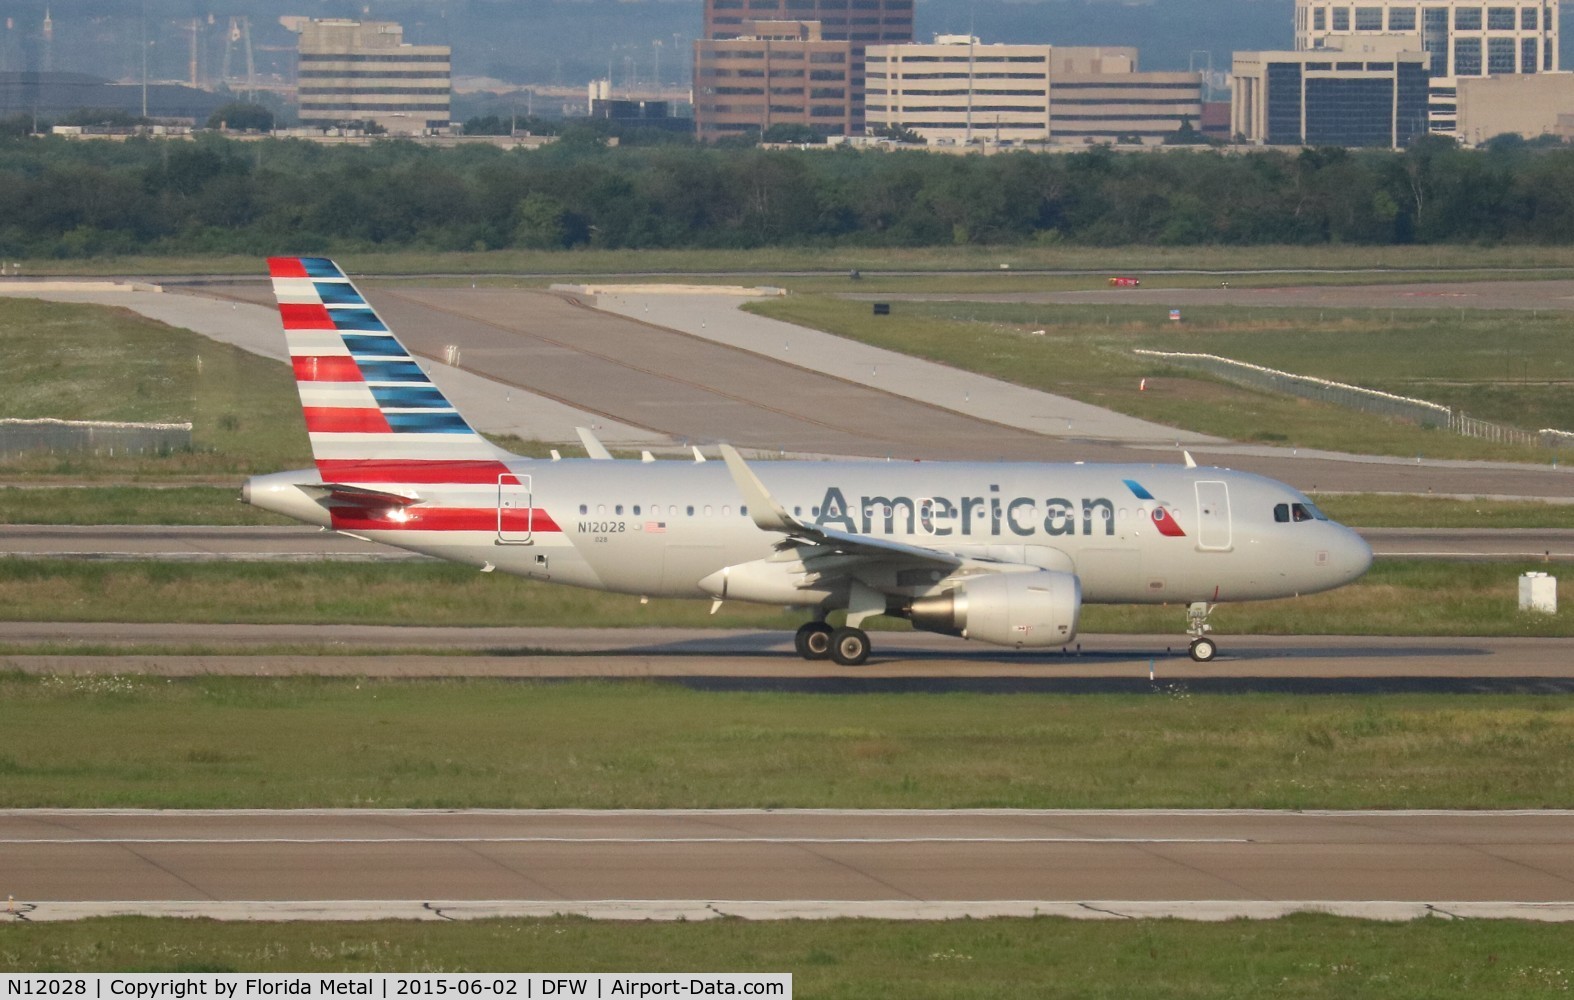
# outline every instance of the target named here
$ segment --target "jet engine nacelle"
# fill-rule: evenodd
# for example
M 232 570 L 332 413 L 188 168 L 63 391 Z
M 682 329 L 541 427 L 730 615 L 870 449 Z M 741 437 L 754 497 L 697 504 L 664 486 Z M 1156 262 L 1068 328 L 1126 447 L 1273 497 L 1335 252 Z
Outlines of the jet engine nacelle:
M 915 628 L 1015 647 L 1055 647 L 1071 641 L 1076 636 L 1081 606 L 1081 584 L 1074 574 L 1050 571 L 999 573 L 969 579 L 945 593 L 915 600 L 908 611 Z

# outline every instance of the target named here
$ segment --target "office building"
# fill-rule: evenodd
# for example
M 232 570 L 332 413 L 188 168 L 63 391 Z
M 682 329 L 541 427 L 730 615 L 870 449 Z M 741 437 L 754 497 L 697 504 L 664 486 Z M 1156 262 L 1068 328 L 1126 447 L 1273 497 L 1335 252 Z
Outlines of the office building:
M 766 102 L 782 109 L 769 114 L 773 121 L 799 121 L 827 134 L 856 135 L 864 131 L 864 60 L 867 45 L 910 42 L 913 36 L 913 0 L 705 0 L 702 38 L 695 43 L 694 87 L 696 128 L 702 140 L 740 132 L 739 113 L 727 113 L 717 118 L 707 107 L 738 106 L 740 102 L 720 99 L 708 89 L 720 78 L 717 71 L 732 68 L 721 63 L 748 57 L 739 54 L 750 50 L 762 52 L 761 41 L 785 43 L 814 41 L 817 45 L 838 44 L 845 46 L 846 60 L 847 116 L 839 132 L 831 132 L 830 97 L 799 99 L 789 94 L 776 94 L 781 100 Z M 820 91 L 835 89 L 829 73 L 831 48 L 816 48 L 822 55 Z M 790 60 L 791 46 L 775 45 L 772 50 Z M 747 43 L 741 46 L 719 46 L 711 43 L 730 41 Z M 818 106 L 818 118 L 810 113 Z M 798 112 L 785 110 L 797 106 Z
M 1471 144 L 1480 144 L 1498 135 L 1515 134 L 1527 139 L 1549 136 L 1565 137 L 1559 123 L 1574 115 L 1574 73 L 1559 72 L 1542 74 L 1462 79 L 1458 80 L 1458 133 L 1461 140 Z
M 820 23 L 823 40 L 855 42 L 860 50 L 868 44 L 906 42 L 913 39 L 913 0 L 707 0 L 704 10 L 703 34 L 705 39 L 717 40 L 741 37 L 754 34 L 749 22 L 776 21 L 811 21 Z
M 404 44 L 402 26 L 391 22 L 305 19 L 290 19 L 290 26 L 300 33 L 298 81 L 299 117 L 304 124 L 329 126 L 345 122 L 371 121 L 393 134 L 425 134 L 449 128 L 451 85 L 451 51 L 449 46 Z
M 760 135 L 776 124 L 804 124 L 825 135 L 855 135 L 853 54 L 851 42 L 823 39 L 818 22 L 780 21 L 746 22 L 746 33 L 732 38 L 696 41 L 695 118 L 698 139 L 708 142 L 733 135 Z
M 1134 48 L 1055 47 L 1046 45 L 981 44 L 975 36 L 938 36 L 935 43 L 870 46 L 866 60 L 866 112 L 868 124 L 909 128 L 933 144 L 1056 144 L 1123 141 L 1159 142 L 1189 120 L 1195 128 L 1201 117 L 1201 76 L 1189 73 L 1138 73 Z
M 1404 39 L 1343 40 L 1346 49 L 1330 48 L 1292 52 L 1235 52 L 1233 66 L 1232 131 L 1248 142 L 1263 145 L 1321 145 L 1402 148 L 1427 131 L 1430 55 L 1408 48 Z
M 1412 50 L 1427 53 L 1430 82 L 1429 115 L 1431 130 L 1451 134 L 1457 133 L 1457 90 L 1459 79 L 1558 71 L 1559 0 L 1433 0 L 1421 3 L 1398 0 L 1367 0 L 1361 3 L 1297 0 L 1295 16 L 1297 50 L 1346 47 L 1351 43 L 1386 37 L 1401 40 Z

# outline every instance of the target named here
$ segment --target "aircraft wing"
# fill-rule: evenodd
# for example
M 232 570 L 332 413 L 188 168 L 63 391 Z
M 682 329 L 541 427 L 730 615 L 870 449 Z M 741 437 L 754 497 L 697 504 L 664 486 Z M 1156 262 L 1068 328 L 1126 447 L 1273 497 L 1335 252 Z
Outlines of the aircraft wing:
M 871 560 L 894 561 L 953 570 L 962 564 L 962 558 L 944 551 L 846 532 L 804 522 L 794 517 L 772 496 L 734 447 L 722 443 L 720 450 L 731 474 L 749 509 L 751 518 L 763 530 L 784 534 L 784 545 L 809 545 L 824 549 L 823 555 L 837 554 Z

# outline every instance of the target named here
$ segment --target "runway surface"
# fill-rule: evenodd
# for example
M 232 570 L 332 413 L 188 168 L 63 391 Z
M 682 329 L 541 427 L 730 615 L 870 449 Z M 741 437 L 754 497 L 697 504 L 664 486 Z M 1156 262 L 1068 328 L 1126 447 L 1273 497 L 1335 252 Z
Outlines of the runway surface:
M 416 561 L 428 558 L 399 549 L 308 526 L 0 525 L 0 557 L 55 558 L 107 560 L 347 562 Z M 1357 529 L 1379 557 L 1467 560 L 1528 560 L 1552 562 L 1574 561 L 1574 529 L 1376 529 Z
M 0 622 L 0 650 L 0 668 L 32 673 L 179 676 L 336 676 L 395 678 L 481 677 L 542 680 L 617 679 L 665 681 L 703 690 L 746 690 L 849 694 L 889 692 L 1077 693 L 1154 691 L 1328 693 L 1424 692 L 1445 693 L 1574 693 L 1574 639 L 1323 636 L 1234 636 L 1216 633 L 1221 656 L 1206 665 L 1190 661 L 1182 635 L 1083 635 L 1065 651 L 1017 651 L 924 633 L 872 633 L 872 659 L 861 668 L 805 661 L 793 655 L 790 632 L 656 628 L 614 629 Z
M 813 910 L 813 915 L 921 916 L 927 907 L 961 904 L 981 913 L 1021 913 L 1060 904 L 1101 916 L 1140 915 L 1145 904 L 1206 918 L 1268 906 L 1403 904 L 1448 914 L 1453 903 L 1543 919 L 1574 920 L 1574 812 L 970 811 L 719 810 L 627 811 L 425 811 L 411 810 L 189 811 L 16 810 L 0 813 L 0 876 L 27 918 L 49 918 L 52 904 L 74 902 L 56 916 L 113 907 L 113 912 L 166 912 L 168 904 L 229 905 L 237 916 L 256 903 L 263 915 L 320 915 L 326 903 L 354 901 L 363 917 L 417 902 L 476 903 L 579 913 L 592 903 L 631 916 L 710 906 L 716 916 L 754 903 Z

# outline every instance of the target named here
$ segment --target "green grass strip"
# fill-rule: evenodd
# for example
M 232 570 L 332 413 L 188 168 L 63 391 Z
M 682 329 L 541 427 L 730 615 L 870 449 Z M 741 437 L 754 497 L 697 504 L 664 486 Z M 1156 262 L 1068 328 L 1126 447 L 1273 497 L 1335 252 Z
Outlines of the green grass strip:
M 654 683 L 364 680 L 360 679 L 79 676 L 0 674 L 0 807 L 637 807 L 947 807 L 1565 808 L 1574 805 L 1574 770 L 1557 764 L 1574 756 L 1574 697 L 1517 695 L 1223 696 L 1188 694 L 1181 685 L 1133 695 L 873 694 L 847 698 L 788 693 L 713 693 Z
M 1131 353 L 1136 348 L 1214 354 L 1458 406 L 1475 416 L 1532 428 L 1574 426 L 1574 395 L 1565 382 L 1574 372 L 1564 347 L 1574 316 L 1561 312 L 1526 313 L 1199 307 L 1187 310 L 1184 325 L 1170 324 L 1166 307 L 957 302 L 894 302 L 891 317 L 873 317 L 868 301 L 849 301 L 821 295 L 797 295 L 745 305 L 745 310 L 1172 426 L 1240 441 L 1376 455 L 1550 463 L 1561 456 L 1550 449 L 1495 444 L 1294 397 L 1250 390 Z
M 1566 995 L 1571 977 L 1567 925 L 1430 920 L 1388 924 L 1306 915 L 1266 922 L 1076 921 L 1049 918 L 918 923 L 838 920 L 782 922 L 627 923 L 566 919 L 477 921 L 460 924 L 364 923 L 227 924 L 200 920 L 104 919 L 61 924 L 0 924 L 0 971 L 155 972 L 508 971 L 525 972 L 791 972 L 795 997 L 857 1000 L 878 997 L 948 1000 L 1003 1000 L 1048 997 L 1100 1000 L 1140 997 L 1156 1000 L 1367 1000 L 1536 999 Z
M 318 623 L 524 626 L 632 627 L 636 626 L 794 628 L 803 618 L 775 608 L 729 601 L 713 616 L 708 602 L 656 599 L 642 605 L 637 598 L 530 581 L 451 564 L 96 562 L 0 559 L 0 619 L 16 621 L 85 621 L 314 624 Z M 1211 620 L 1220 634 L 1352 634 L 1363 635 L 1574 636 L 1574 595 L 1565 583 L 1557 615 L 1523 613 L 1517 610 L 1519 573 L 1548 568 L 1540 563 L 1383 560 L 1357 583 L 1326 594 L 1274 601 L 1222 605 Z M 1180 635 L 1184 621 L 1183 606 L 1093 606 L 1083 609 L 1082 631 Z

